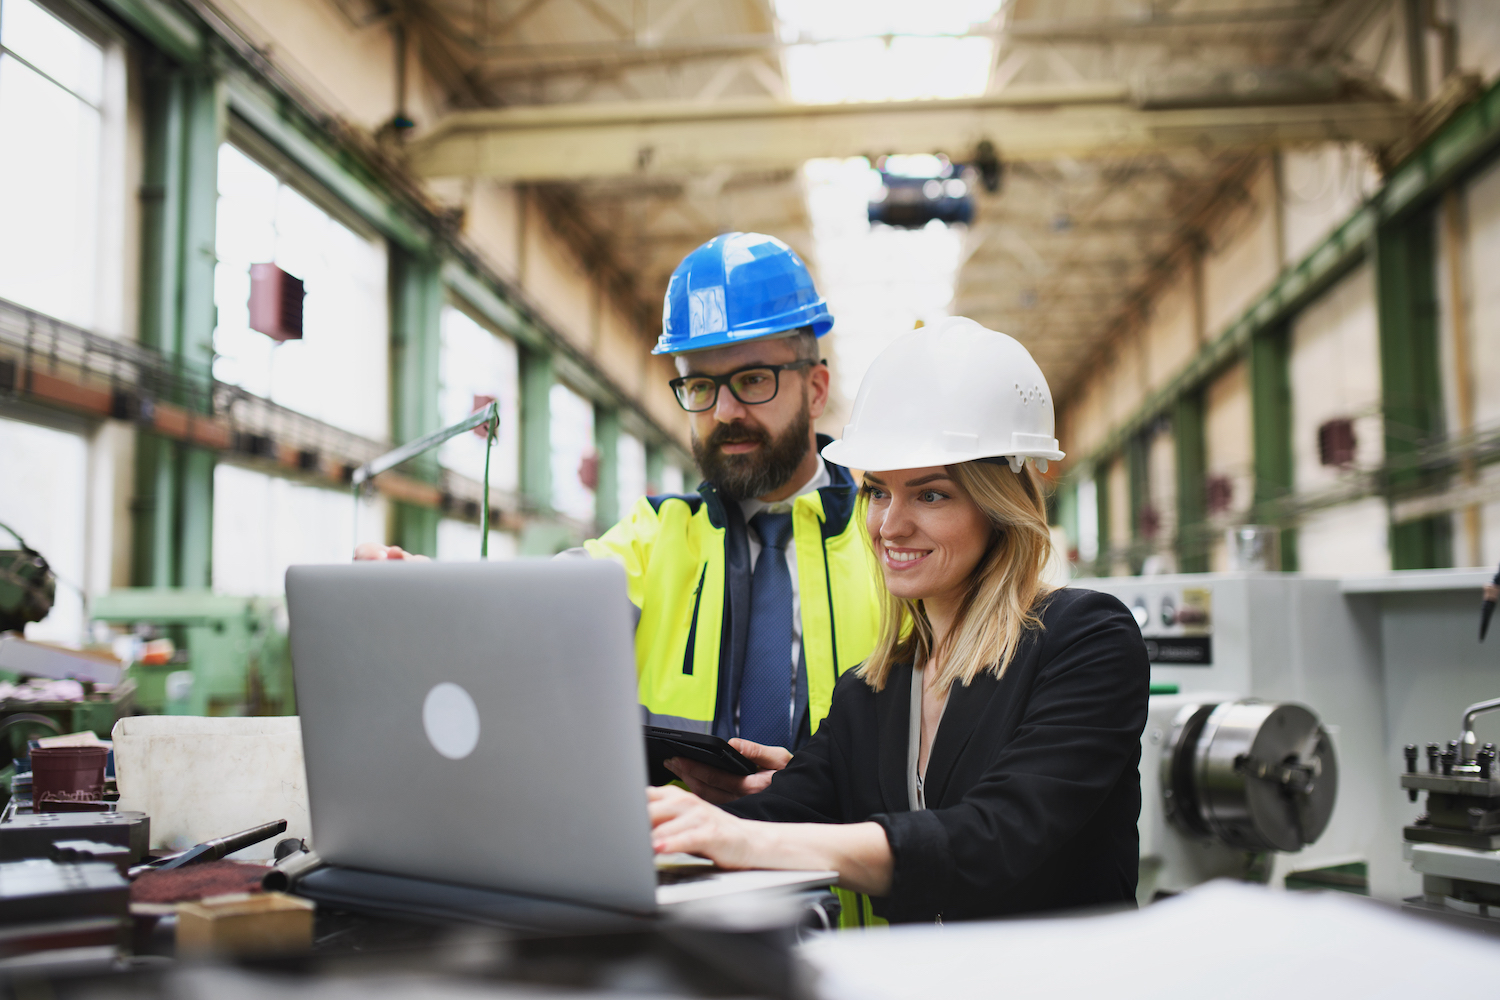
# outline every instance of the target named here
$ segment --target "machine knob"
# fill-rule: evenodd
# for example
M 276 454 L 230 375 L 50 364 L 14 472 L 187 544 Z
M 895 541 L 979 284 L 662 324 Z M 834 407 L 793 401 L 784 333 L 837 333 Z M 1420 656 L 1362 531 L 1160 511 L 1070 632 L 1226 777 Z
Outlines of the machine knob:
M 1476 760 L 1479 770 L 1479 776 L 1485 780 L 1489 780 L 1496 757 L 1496 751 L 1488 745 L 1477 753 Z
M 1426 754 L 1428 766 L 1428 772 L 1434 774 L 1438 773 L 1438 759 L 1440 752 L 1439 744 L 1434 743 L 1429 743 L 1426 748 Z
M 1406 763 L 1406 769 L 1408 773 L 1415 773 L 1418 754 L 1417 746 L 1413 744 L 1409 744 L 1405 746 L 1403 751 Z
M 1441 770 L 1443 775 L 1447 776 L 1451 776 L 1453 772 L 1453 768 L 1456 762 L 1458 754 L 1456 749 L 1451 748 L 1442 752 L 1440 756 L 1441 760 Z

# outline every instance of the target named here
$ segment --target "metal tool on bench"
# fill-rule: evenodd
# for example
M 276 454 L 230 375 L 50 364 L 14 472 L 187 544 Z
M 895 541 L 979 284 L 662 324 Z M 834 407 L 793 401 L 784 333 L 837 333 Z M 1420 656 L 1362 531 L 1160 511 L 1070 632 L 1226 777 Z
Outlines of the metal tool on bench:
M 1478 746 L 1473 729 L 1477 715 L 1500 709 L 1500 697 L 1469 705 L 1463 712 L 1459 739 L 1444 744 L 1430 743 L 1425 747 L 1425 770 L 1419 768 L 1419 749 L 1415 744 L 1404 747 L 1405 771 L 1399 781 L 1414 801 L 1421 790 L 1427 793 L 1426 812 L 1403 830 L 1403 853 L 1423 879 L 1423 895 L 1407 900 L 1407 906 L 1420 909 L 1440 909 L 1500 923 L 1500 774 L 1496 770 L 1497 750 L 1493 742 Z
M 150 840 L 150 817 L 143 812 L 120 811 L 116 812 L 52 813 L 17 815 L 0 824 L 0 861 L 49 857 L 56 842 L 80 840 L 122 846 L 128 850 L 131 860 L 138 861 L 145 856 Z
M 287 821 L 282 819 L 257 826 L 237 833 L 203 842 L 177 855 L 138 866 L 129 870 L 132 877 L 154 870 L 168 870 L 221 859 L 235 852 L 258 843 L 285 831 L 287 827 Z

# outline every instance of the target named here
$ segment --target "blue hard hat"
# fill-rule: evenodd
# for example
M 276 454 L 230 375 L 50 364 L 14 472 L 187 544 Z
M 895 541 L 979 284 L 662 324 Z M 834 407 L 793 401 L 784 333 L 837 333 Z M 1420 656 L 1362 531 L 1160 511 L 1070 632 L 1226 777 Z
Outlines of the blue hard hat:
M 733 232 L 715 237 L 686 256 L 671 276 L 664 300 L 663 329 L 653 354 L 670 354 L 720 347 L 810 326 L 819 338 L 831 329 L 833 320 L 804 263 L 792 249 L 776 238 L 762 234 Z

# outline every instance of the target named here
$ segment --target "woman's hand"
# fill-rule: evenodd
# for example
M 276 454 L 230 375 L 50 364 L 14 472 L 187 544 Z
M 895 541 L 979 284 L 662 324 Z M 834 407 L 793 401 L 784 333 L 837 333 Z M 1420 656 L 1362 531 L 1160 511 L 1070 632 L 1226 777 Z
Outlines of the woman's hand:
M 686 784 L 693 793 L 710 803 L 720 805 L 763 790 L 768 787 L 775 772 L 785 768 L 792 758 L 792 754 L 784 748 L 767 746 L 738 738 L 728 740 L 730 745 L 761 768 L 757 773 L 747 776 L 738 776 L 712 766 L 680 757 L 668 758 L 663 765 Z
M 408 553 L 398 546 L 384 546 L 369 542 L 357 546 L 353 557 L 355 561 L 405 560 L 416 561 L 428 561 L 429 557 L 420 554 Z
M 761 868 L 772 869 L 837 870 L 840 887 L 880 897 L 889 893 L 893 876 L 894 860 L 884 829 L 872 821 L 850 824 L 800 824 L 753 821 L 737 817 L 677 786 L 647 787 L 653 850 L 658 854 L 682 852 L 707 858 L 723 869 Z
M 754 859 L 754 828 L 767 825 L 738 818 L 692 794 L 674 786 L 647 787 L 649 816 L 652 824 L 652 847 L 657 854 L 682 852 L 708 858 L 721 868 L 732 869 L 762 866 Z

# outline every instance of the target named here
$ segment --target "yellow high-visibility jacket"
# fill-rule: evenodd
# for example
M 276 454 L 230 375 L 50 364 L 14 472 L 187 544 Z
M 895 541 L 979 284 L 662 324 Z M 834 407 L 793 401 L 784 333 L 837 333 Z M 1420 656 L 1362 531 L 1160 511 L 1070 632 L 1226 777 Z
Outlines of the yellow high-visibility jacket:
M 696 495 L 651 497 L 637 501 L 625 518 L 601 537 L 584 543 L 590 556 L 619 560 L 627 570 L 629 598 L 640 613 L 635 639 L 639 698 L 646 724 L 733 737 L 735 698 L 743 671 L 750 602 L 750 564 L 746 528 L 737 508 L 728 509 L 711 484 L 703 484 Z M 832 484 L 797 498 L 793 505 L 793 537 L 796 550 L 809 732 L 813 732 L 828 713 L 836 678 L 862 661 L 873 649 L 878 623 L 879 570 L 853 516 L 858 488 L 845 468 L 828 464 Z

